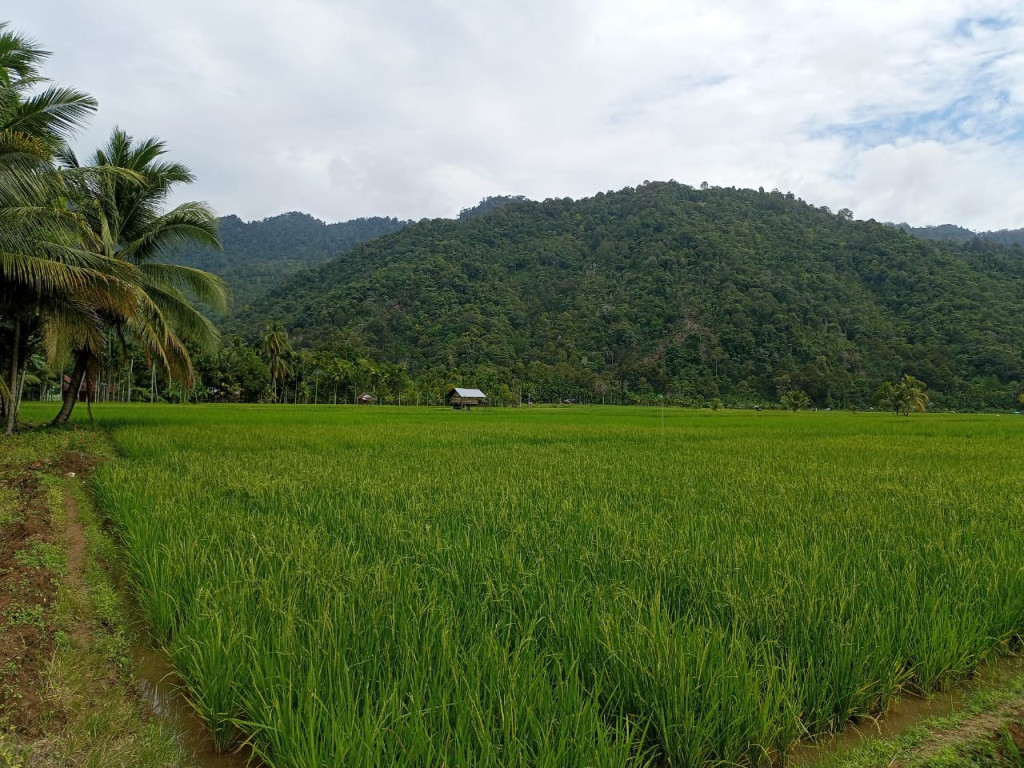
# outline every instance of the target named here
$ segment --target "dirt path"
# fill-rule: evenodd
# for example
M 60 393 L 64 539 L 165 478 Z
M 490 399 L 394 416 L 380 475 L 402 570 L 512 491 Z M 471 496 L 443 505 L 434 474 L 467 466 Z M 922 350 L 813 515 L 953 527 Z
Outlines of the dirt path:
M 129 616 L 117 592 L 103 552 L 102 532 L 96 526 L 82 482 L 105 452 L 98 432 L 72 430 L 27 432 L 14 437 L 0 449 L 0 766 L 31 768 L 87 768 L 94 765 L 115 768 L 185 768 L 194 766 L 169 726 L 147 714 L 134 689 L 130 670 L 124 662 L 130 650 Z
M 86 588 L 85 581 L 85 568 L 87 541 L 84 528 L 80 519 L 78 503 L 73 493 L 67 491 L 64 495 L 67 546 L 66 550 L 67 562 L 67 572 L 64 580 L 73 599 L 77 599 Z M 70 628 L 69 636 L 76 648 L 82 649 L 89 646 L 89 628 L 83 621 L 75 621 Z
M 1007 730 L 1019 749 L 1024 750 L 1024 695 L 1014 698 L 989 711 L 983 712 L 966 719 L 955 728 L 944 731 L 932 731 L 921 745 L 905 758 L 894 762 L 892 768 L 906 768 L 926 765 L 944 749 L 988 738 L 995 739 L 1003 729 Z
M 48 556 L 55 539 L 50 513 L 36 473 L 30 469 L 7 473 L 0 477 L 0 567 L 0 727 L 31 736 L 41 734 L 39 719 L 46 706 L 41 695 L 44 668 L 53 653 L 56 628 L 54 614 L 57 586 Z
M 77 586 L 81 584 L 84 576 L 84 570 L 86 546 L 86 540 L 84 528 L 79 519 L 78 503 L 72 494 L 66 494 L 65 499 L 65 507 L 67 519 L 67 534 L 68 538 L 67 559 L 68 572 L 67 580 L 70 585 Z

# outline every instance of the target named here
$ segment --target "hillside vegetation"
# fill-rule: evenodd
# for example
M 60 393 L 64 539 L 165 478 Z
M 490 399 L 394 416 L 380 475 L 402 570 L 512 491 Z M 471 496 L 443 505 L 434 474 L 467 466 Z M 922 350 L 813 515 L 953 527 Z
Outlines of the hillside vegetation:
M 836 214 L 779 192 L 691 187 L 671 182 L 651 183 L 581 200 L 514 201 L 470 219 L 424 221 L 386 238 L 367 242 L 317 269 L 300 272 L 232 319 L 229 329 L 255 340 L 268 320 L 281 320 L 299 347 L 336 349 L 406 366 L 413 375 L 429 371 L 489 382 L 518 380 L 539 396 L 561 395 L 589 398 L 662 395 L 692 403 L 775 401 L 787 388 L 800 387 L 820 407 L 874 403 L 874 391 L 882 381 L 908 372 L 928 383 L 937 406 L 962 408 L 1013 407 L 1024 373 L 1024 251 L 975 240 L 968 246 L 923 241 L 882 223 L 857 221 L 845 210 Z
M 217 273 L 223 277 L 231 287 L 237 308 L 243 308 L 286 278 L 303 269 L 316 266 L 336 257 L 360 243 L 399 230 L 408 223 L 394 218 L 378 217 L 357 219 L 341 223 L 327 224 L 307 214 L 293 212 L 258 221 L 246 222 L 233 215 L 219 219 L 219 229 L 223 244 L 223 251 L 200 247 L 191 247 L 176 254 L 172 260 L 179 264 Z
M 971 243 L 975 238 L 1005 246 L 1024 246 L 1024 228 L 1013 230 L 984 231 L 978 232 L 955 225 L 947 224 L 934 226 L 912 227 L 908 224 L 903 223 L 896 225 L 902 230 L 918 238 L 940 241 L 951 241 L 959 243 Z

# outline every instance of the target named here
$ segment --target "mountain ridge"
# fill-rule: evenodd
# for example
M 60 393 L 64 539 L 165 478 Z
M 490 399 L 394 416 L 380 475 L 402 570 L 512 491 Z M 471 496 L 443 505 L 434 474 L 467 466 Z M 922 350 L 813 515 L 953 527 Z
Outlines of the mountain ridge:
M 260 220 L 244 221 L 234 214 L 219 218 L 219 230 L 223 245 L 222 251 L 196 246 L 179 250 L 168 257 L 171 262 L 212 272 L 224 278 L 232 289 L 235 307 L 241 309 L 289 276 L 299 271 L 328 261 L 362 242 L 394 232 L 411 223 L 388 217 L 361 218 L 329 224 L 302 212 L 289 212 Z
M 940 400 L 965 407 L 1009 407 L 1024 378 L 1024 325 L 1016 309 L 1024 300 L 1024 252 L 987 243 L 971 247 L 915 239 L 894 227 L 811 206 L 790 194 L 656 182 L 578 200 L 517 201 L 464 220 L 424 220 L 382 239 L 367 241 L 328 263 L 297 273 L 229 321 L 228 329 L 254 340 L 267 320 L 282 320 L 301 348 L 344 347 L 418 371 L 468 371 L 482 378 L 503 376 L 568 391 L 672 392 L 695 402 L 773 400 L 788 387 L 801 387 L 822 407 L 869 403 L 879 382 L 909 372 L 928 382 Z
M 975 231 L 957 225 L 949 224 L 919 227 L 913 227 L 904 222 L 894 226 L 918 238 L 939 241 L 950 241 L 960 243 L 968 243 L 977 238 L 1006 246 L 1011 246 L 1015 245 L 1024 246 L 1024 228 L 1018 229 L 1006 229 L 986 231 Z

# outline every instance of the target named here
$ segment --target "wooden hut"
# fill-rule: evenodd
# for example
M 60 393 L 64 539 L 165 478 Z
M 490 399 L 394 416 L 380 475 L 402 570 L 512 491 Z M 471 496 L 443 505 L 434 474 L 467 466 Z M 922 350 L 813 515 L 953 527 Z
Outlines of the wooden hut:
M 486 405 L 486 396 L 481 390 L 455 387 L 450 390 L 446 396 L 446 403 L 450 405 L 456 410 L 469 410 L 474 406 Z

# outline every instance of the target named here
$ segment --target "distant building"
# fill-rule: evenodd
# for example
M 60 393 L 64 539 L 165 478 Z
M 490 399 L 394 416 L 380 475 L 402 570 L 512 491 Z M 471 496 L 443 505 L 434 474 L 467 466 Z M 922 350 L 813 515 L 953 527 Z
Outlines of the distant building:
M 356 399 L 356 404 L 370 405 L 375 403 L 376 399 L 372 394 L 368 393 L 361 393 Z
M 446 403 L 450 405 L 456 410 L 470 410 L 472 406 L 486 405 L 486 396 L 481 390 L 455 387 L 446 394 Z

